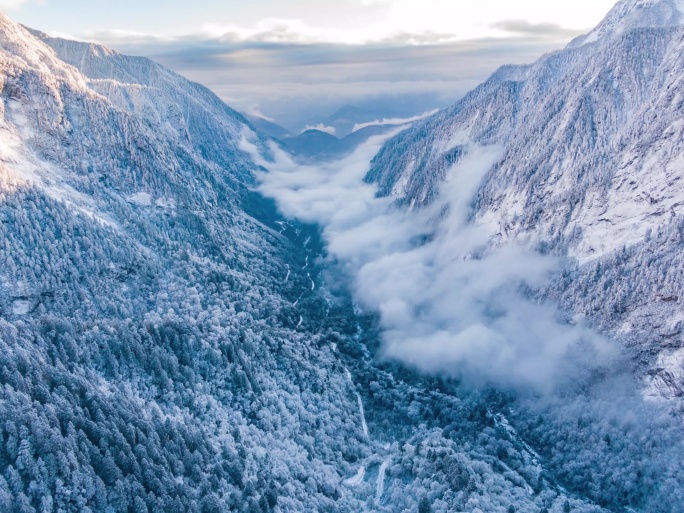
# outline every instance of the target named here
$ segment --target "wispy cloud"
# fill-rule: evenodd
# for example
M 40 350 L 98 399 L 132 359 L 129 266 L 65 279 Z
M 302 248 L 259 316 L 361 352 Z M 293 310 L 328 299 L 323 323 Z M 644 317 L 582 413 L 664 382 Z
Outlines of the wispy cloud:
M 452 42 L 459 39 L 458 35 L 452 32 L 440 32 L 428 29 L 409 31 L 398 28 L 391 29 L 372 26 L 353 30 L 311 26 L 299 19 L 278 19 L 270 18 L 259 21 L 253 28 L 240 27 L 235 25 L 223 26 L 206 25 L 204 30 L 210 37 L 223 42 L 246 42 L 288 44 L 338 44 L 359 45 L 384 43 L 407 44 L 438 44 Z
M 490 27 L 512 34 L 519 34 L 529 36 L 564 38 L 576 37 L 586 31 L 582 29 L 575 29 L 567 28 L 555 23 L 532 23 L 523 19 L 512 19 L 510 20 L 504 20 L 493 23 Z
M 219 23 L 207 25 L 203 28 L 209 36 L 223 41 L 302 44 L 347 44 L 351 45 L 391 43 L 402 44 L 436 44 L 492 37 L 509 37 L 521 34 L 538 37 L 562 38 L 590 27 L 600 19 L 612 4 L 612 0 L 580 0 L 541 5 L 533 0 L 525 0 L 514 3 L 506 0 L 483 0 L 477 3 L 454 0 L 360 0 L 337 7 L 341 13 L 354 13 L 366 22 L 352 25 L 342 24 L 333 19 L 316 20 L 294 7 L 291 17 L 272 17 L 259 20 L 252 25 L 236 24 L 223 25 Z M 361 5 L 383 14 L 376 19 L 360 16 L 364 11 Z
M 248 107 L 244 109 L 245 113 L 250 116 L 255 118 L 259 118 L 273 123 L 275 120 L 262 113 L 259 108 L 259 104 L 253 104 L 248 106 Z
M 139 31 L 111 29 L 112 30 L 103 30 L 85 33 L 85 39 L 91 41 L 100 42 L 104 44 L 122 44 L 139 46 L 150 45 L 171 45 L 184 40 L 200 40 L 196 37 L 183 37 L 167 36 L 159 34 L 143 32 Z

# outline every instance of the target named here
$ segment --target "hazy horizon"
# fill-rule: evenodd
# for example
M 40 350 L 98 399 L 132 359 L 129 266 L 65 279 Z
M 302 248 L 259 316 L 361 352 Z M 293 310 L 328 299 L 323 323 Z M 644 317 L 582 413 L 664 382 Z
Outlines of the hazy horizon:
M 322 125 L 339 108 L 350 105 L 367 112 L 361 121 L 368 122 L 374 118 L 411 117 L 449 106 L 504 64 L 529 64 L 543 54 L 559 48 L 597 23 L 615 2 L 609 0 L 555 3 L 551 6 L 530 0 L 513 5 L 498 0 L 470 3 L 441 0 L 345 0 L 323 4 L 305 0 L 267 0 L 250 4 L 201 0 L 191 3 L 150 1 L 141 6 L 127 0 L 115 3 L 99 0 L 82 5 L 74 0 L 61 1 L 1 0 L 0 7 L 19 22 L 54 36 L 98 42 L 126 54 L 146 56 L 190 79 L 206 85 L 231 106 L 247 114 L 267 118 L 295 133 L 311 126 Z M 74 8 L 79 10 L 78 24 L 73 17 Z

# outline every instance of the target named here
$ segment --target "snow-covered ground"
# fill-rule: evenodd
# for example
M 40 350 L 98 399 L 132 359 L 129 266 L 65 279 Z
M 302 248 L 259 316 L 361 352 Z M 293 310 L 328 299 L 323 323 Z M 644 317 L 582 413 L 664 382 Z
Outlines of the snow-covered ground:
M 14 300 L 12 306 L 12 312 L 14 315 L 21 316 L 25 315 L 29 313 L 32 307 L 31 301 L 25 300 Z
M 365 437 L 368 439 L 369 437 L 368 427 L 366 421 L 363 403 L 361 396 L 354 386 L 352 376 L 349 370 L 345 367 L 345 373 L 348 380 L 353 387 L 356 395 L 358 405 L 361 424 L 361 429 Z
M 376 486 L 376 500 L 378 503 L 381 499 L 384 492 L 386 471 L 388 467 L 391 462 L 391 457 L 383 461 L 379 468 Z
M 143 206 L 152 206 L 152 198 L 150 194 L 146 192 L 137 192 L 131 195 L 126 198 L 131 202 Z
M 355 475 L 345 480 L 344 482 L 346 485 L 354 487 L 360 485 L 364 480 L 366 470 L 364 466 L 361 466 L 358 471 Z
M 362 399 L 358 391 L 356 393 L 359 409 L 361 421 L 361 425 L 363 433 L 366 438 L 370 438 L 369 437 L 368 427 L 366 422 L 364 408 Z
M 645 379 L 646 386 L 644 392 L 644 396 L 653 400 L 684 398 L 684 348 L 678 348 L 676 349 L 665 349 L 658 355 L 655 368 L 658 372 L 648 376 Z

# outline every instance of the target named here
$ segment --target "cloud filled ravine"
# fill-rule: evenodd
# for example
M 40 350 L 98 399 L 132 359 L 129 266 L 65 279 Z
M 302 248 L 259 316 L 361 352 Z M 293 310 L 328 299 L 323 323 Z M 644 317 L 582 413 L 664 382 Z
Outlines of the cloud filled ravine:
M 401 209 L 388 198 L 378 198 L 375 186 L 364 181 L 371 160 L 388 135 L 374 137 L 342 160 L 307 165 L 299 164 L 273 144 L 271 159 L 264 159 L 246 137 L 241 145 L 261 167 L 259 191 L 275 200 L 284 216 L 320 225 L 327 248 L 328 266 L 336 265 L 351 281 L 356 300 L 362 308 L 379 314 L 383 343 L 381 356 L 399 360 L 420 370 L 459 376 L 474 384 L 492 383 L 498 386 L 545 391 L 605 363 L 614 356 L 611 344 L 582 325 L 564 319 L 554 307 L 532 298 L 532 291 L 541 288 L 560 264 L 555 258 L 543 255 L 522 244 L 498 248 L 490 245 L 491 227 L 469 223 L 470 203 L 483 178 L 500 154 L 499 148 L 470 145 L 468 157 L 451 167 L 436 201 L 426 209 Z

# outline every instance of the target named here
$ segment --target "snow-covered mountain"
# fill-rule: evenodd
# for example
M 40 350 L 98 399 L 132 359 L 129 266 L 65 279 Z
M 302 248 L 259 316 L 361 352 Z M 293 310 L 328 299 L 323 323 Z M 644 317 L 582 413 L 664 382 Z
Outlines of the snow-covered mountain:
M 631 1 L 620 1 L 615 6 L 595 29 L 586 35 L 576 38 L 568 47 L 576 47 L 603 39 L 614 38 L 629 31 L 642 28 L 654 28 L 675 27 L 681 24 L 684 13 L 684 2 L 680 0 L 635 0 Z
M 357 315 L 346 292 L 326 286 L 316 257 L 320 247 L 315 229 L 279 218 L 273 205 L 253 191 L 255 165 L 240 148 L 243 137 L 265 152 L 264 139 L 241 117 L 206 90 L 144 59 L 126 57 L 98 46 L 59 40 L 33 33 L 0 14 L 0 478 L 0 511 L 91 511 L 258 512 L 435 510 L 539 511 L 573 506 L 579 511 L 603 511 L 595 503 L 623 495 L 620 487 L 606 485 L 597 493 L 581 486 L 568 493 L 561 485 L 563 464 L 555 463 L 548 470 L 504 418 L 505 399 L 458 388 L 458 383 L 420 376 L 399 367 L 375 362 L 371 351 L 378 343 L 372 316 Z M 650 468 L 650 462 L 628 451 L 623 455 L 637 468 Z M 564 425 L 558 416 L 548 426 Z
M 474 220 L 493 232 L 493 242 L 501 245 L 516 240 L 530 240 L 544 250 L 573 257 L 577 264 L 552 292 L 577 313 L 586 316 L 598 327 L 636 349 L 650 395 L 682 396 L 684 392 L 682 301 L 684 297 L 681 256 L 684 203 L 684 3 L 673 0 L 621 0 L 595 30 L 528 66 L 506 66 L 452 107 L 394 137 L 377 155 L 367 179 L 378 183 L 382 193 L 414 207 L 432 202 L 451 165 L 462 160 L 474 145 L 499 145 L 502 156 L 486 177 L 475 202 Z
M 123 55 L 103 46 L 50 37 L 37 31 L 31 31 L 34 35 L 53 49 L 59 59 L 77 68 L 86 79 L 87 87 L 105 97 L 117 108 L 130 112 L 146 120 L 163 131 L 163 136 L 187 148 L 198 149 L 203 157 L 226 166 L 233 165 L 237 142 L 244 127 L 248 122 L 245 117 L 229 107 L 204 86 L 190 81 L 146 58 Z M 249 175 L 242 175 L 242 180 L 249 179 Z
M 356 429 L 357 403 L 348 380 L 340 369 L 323 395 L 335 390 L 339 397 L 308 396 L 311 386 L 322 391 L 319 373 L 334 364 L 327 347 L 310 347 L 311 340 L 295 328 L 298 316 L 291 305 L 308 284 L 300 248 L 262 223 L 275 221 L 271 207 L 248 189 L 253 166 L 235 147 L 246 124 L 203 89 L 168 74 L 177 83 L 148 92 L 140 84 L 110 83 L 113 100 L 92 89 L 92 80 L 60 59 L 49 46 L 0 14 L 0 73 L 2 78 L 0 136 L 0 324 L 3 439 L 0 449 L 0 509 L 4 511 L 181 511 L 270 510 L 280 498 L 281 509 L 293 511 L 322 500 L 352 511 L 358 502 L 348 493 L 334 501 L 340 473 L 352 472 L 337 449 L 333 458 L 312 456 L 311 447 L 335 446 L 316 440 L 327 430 L 309 426 L 317 421 L 315 404 L 325 404 L 329 416 L 349 420 L 347 432 L 342 423 L 334 428 L 353 452 L 364 444 Z M 204 132 L 206 126 L 222 127 L 223 149 Z M 308 486 L 292 477 L 298 467 L 313 478 Z M 172 104 L 189 107 L 175 120 L 168 117 Z M 158 70 L 148 61 L 135 61 L 126 77 L 146 66 Z M 205 102 L 191 112 L 191 98 L 199 90 Z M 274 424 L 261 414 L 281 410 Z M 286 285 L 280 285 L 289 266 L 294 270 Z
M 254 192 L 255 166 L 243 148 L 246 141 L 268 156 L 267 138 L 207 90 L 145 59 L 128 57 L 99 46 L 56 39 L 22 28 L 0 13 L 0 420 L 0 511 L 129 512 L 260 512 L 455 511 L 508 513 L 641 511 L 677 513 L 682 502 L 681 429 L 676 418 L 640 402 L 638 419 L 650 419 L 647 428 L 622 413 L 634 404 L 623 398 L 588 397 L 584 388 L 540 403 L 494 389 L 472 390 L 451 379 L 418 375 L 402 366 L 373 359 L 380 340 L 375 316 L 360 314 L 331 270 L 321 270 L 321 245 L 316 228 L 281 218 L 273 204 Z M 661 242 L 679 236 L 671 229 L 651 233 L 649 262 L 680 258 Z M 592 296 L 580 278 L 571 285 L 583 290 L 566 296 L 568 301 Z M 511 68 L 499 74 L 501 85 L 529 71 Z M 631 265 L 630 254 L 620 253 L 612 271 Z M 671 296 L 662 295 L 659 306 L 677 303 Z M 494 98 L 498 86 L 486 86 Z
M 279 139 L 292 136 L 292 135 L 288 130 L 272 121 L 263 117 L 256 115 L 245 115 L 255 128 L 256 128 L 261 132 L 273 138 Z

